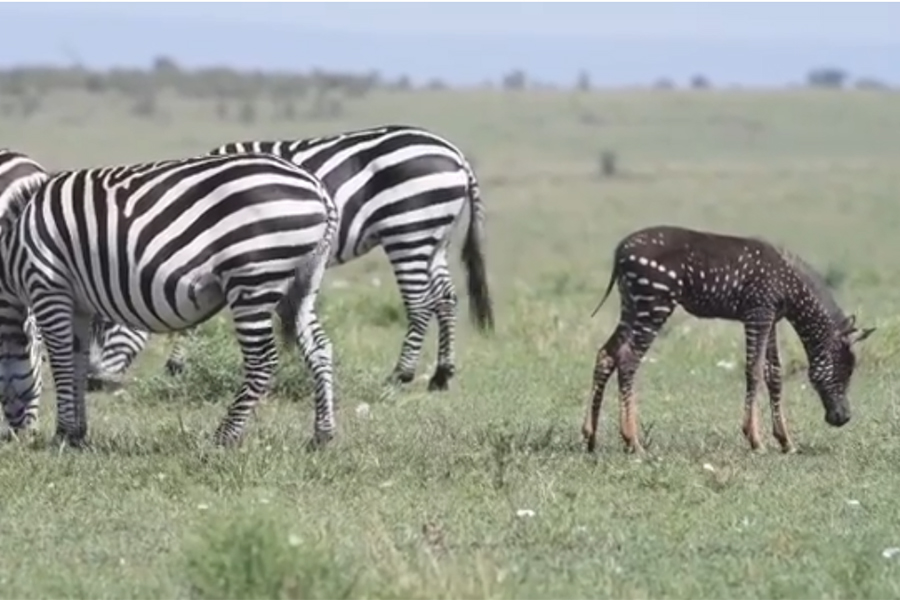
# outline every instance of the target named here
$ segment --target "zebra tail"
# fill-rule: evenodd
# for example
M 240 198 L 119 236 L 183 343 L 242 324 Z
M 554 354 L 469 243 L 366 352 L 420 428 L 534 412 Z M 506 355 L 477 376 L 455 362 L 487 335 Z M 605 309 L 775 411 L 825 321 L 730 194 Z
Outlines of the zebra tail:
M 591 318 L 593 318 L 605 302 L 609 296 L 612 290 L 614 284 L 619 274 L 619 261 L 614 259 L 614 265 L 607 288 L 602 298 L 599 303 L 591 314 Z
M 325 231 L 310 257 L 300 262 L 286 293 L 275 309 L 280 321 L 280 331 L 282 339 L 286 347 L 290 348 L 295 345 L 298 337 L 297 320 L 304 299 L 312 292 L 318 293 L 318 290 L 311 290 L 312 277 L 315 271 L 323 262 L 327 264 L 337 236 L 339 215 L 336 205 L 331 195 L 324 186 L 320 184 L 320 194 L 326 209 L 326 224 Z
M 468 198 L 470 206 L 470 220 L 461 253 L 461 257 L 467 272 L 467 283 L 470 311 L 470 315 L 480 331 L 494 331 L 494 315 L 487 277 L 484 248 L 485 242 L 485 234 L 484 230 L 485 212 L 480 192 L 480 188 L 471 165 L 464 161 L 464 166 L 468 179 Z

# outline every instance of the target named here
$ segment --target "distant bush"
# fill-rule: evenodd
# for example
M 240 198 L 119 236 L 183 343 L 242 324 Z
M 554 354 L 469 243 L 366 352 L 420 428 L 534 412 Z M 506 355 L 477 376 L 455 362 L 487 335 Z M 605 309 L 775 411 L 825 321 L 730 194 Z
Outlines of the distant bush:
M 840 89 L 844 86 L 848 78 L 848 74 L 845 70 L 834 67 L 822 67 L 811 70 L 807 75 L 807 82 L 808 86 L 812 87 L 832 89 Z
M 607 178 L 614 177 L 618 172 L 618 158 L 616 153 L 611 150 L 602 150 L 600 154 L 598 163 L 600 176 Z
M 705 89 L 709 89 L 711 85 L 707 77 L 703 75 L 697 74 L 691 78 L 690 83 L 691 88 L 699 90 Z

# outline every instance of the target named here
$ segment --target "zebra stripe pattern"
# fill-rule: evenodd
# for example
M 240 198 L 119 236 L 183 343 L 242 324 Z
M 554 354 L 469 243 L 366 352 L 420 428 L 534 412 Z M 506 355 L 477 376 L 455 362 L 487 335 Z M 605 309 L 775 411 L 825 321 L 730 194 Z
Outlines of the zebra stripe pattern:
M 462 259 L 466 267 L 471 317 L 480 331 L 493 331 L 494 319 L 485 267 L 484 248 L 484 210 L 477 179 L 467 160 L 453 144 L 434 134 L 418 127 L 394 125 L 296 141 L 255 141 L 225 144 L 211 151 L 212 155 L 264 152 L 283 157 L 316 173 L 332 194 L 340 212 L 339 235 L 329 266 L 347 263 L 381 244 L 393 269 L 406 311 L 407 329 L 398 360 L 388 380 L 403 384 L 413 380 L 423 341 L 433 314 L 438 324 L 438 355 L 436 368 L 429 381 L 428 390 L 446 390 L 455 372 L 455 330 L 457 295 L 448 268 L 447 249 L 453 229 L 467 203 L 471 210 L 470 222 L 462 250 Z M 165 367 L 171 374 L 183 370 L 186 350 L 177 338 Z M 137 336 L 122 344 L 122 353 L 140 350 L 147 341 Z M 120 357 L 120 364 L 129 364 L 134 355 Z M 110 331 L 106 344 L 113 344 L 117 334 Z
M 275 156 L 247 154 L 239 156 L 211 156 L 123 166 L 58 172 L 48 176 L 37 190 L 12 197 L 10 204 L 21 208 L 0 224 L 0 333 L 17 351 L 22 345 L 29 305 L 43 336 L 57 393 L 57 437 L 72 445 L 81 445 L 87 433 L 84 395 L 93 317 L 151 332 L 170 332 L 194 327 L 229 306 L 243 358 L 245 379 L 214 436 L 218 444 L 232 444 L 241 440 L 248 418 L 267 391 L 278 360 L 271 313 L 278 311 L 286 343 L 296 340 L 315 381 L 315 442 L 325 442 L 333 436 L 334 423 L 331 344 L 315 317 L 315 302 L 337 230 L 337 208 L 319 180 L 302 168 Z
M 104 378 L 108 375 L 124 372 L 146 343 L 149 333 L 99 321 L 92 328 L 91 352 L 89 365 L 88 390 L 100 390 L 103 386 Z M 16 203 L 11 204 L 10 199 L 41 184 L 47 176 L 46 170 L 34 160 L 24 154 L 8 150 L 0 150 L 0 215 L 4 215 L 13 222 L 22 208 Z M 27 330 L 33 334 L 34 349 L 43 359 L 41 334 L 34 321 L 33 313 L 28 310 Z
M 16 326 L 16 322 L 10 323 L 0 313 L 0 380 L 3 384 L 1 403 L 8 428 L 1 437 L 7 438 L 14 434 L 33 431 L 37 422 L 40 397 L 42 392 L 42 346 L 40 333 L 36 326 L 33 314 L 29 309 L 22 332 Z M 21 205 L 14 200 L 20 195 L 27 194 L 41 184 L 45 177 L 45 171 L 39 164 L 23 154 L 7 150 L 0 150 L 0 218 L 15 221 L 21 211 Z
M 785 453 L 796 450 L 789 435 L 781 405 L 781 370 L 775 326 L 783 317 L 793 326 L 805 349 L 809 363 L 809 378 L 825 409 L 825 422 L 839 428 L 851 419 L 847 392 L 855 364 L 854 345 L 870 336 L 876 329 L 857 329 L 855 316 L 845 316 L 820 276 L 807 263 L 793 253 L 756 238 L 739 237 L 668 226 L 658 226 L 635 231 L 624 238 L 615 248 L 613 272 L 598 311 L 617 282 L 620 296 L 620 318 L 615 331 L 598 351 L 594 370 L 593 395 L 582 430 L 589 452 L 595 450 L 598 421 L 605 385 L 617 369 L 620 400 L 620 432 L 627 451 L 642 452 L 637 430 L 637 404 L 633 390 L 634 379 L 642 358 L 678 304 L 693 316 L 738 321 L 744 325 L 746 353 L 746 388 L 743 432 L 753 451 L 761 448 L 756 399 L 763 381 L 769 392 L 773 434 Z

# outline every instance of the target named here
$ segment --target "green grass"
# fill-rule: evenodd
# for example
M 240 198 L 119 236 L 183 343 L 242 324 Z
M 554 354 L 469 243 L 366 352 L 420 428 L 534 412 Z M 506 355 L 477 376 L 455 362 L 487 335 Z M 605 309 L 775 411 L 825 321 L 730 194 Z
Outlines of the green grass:
M 649 598 L 879 598 L 900 596 L 900 558 L 883 558 L 882 550 L 900 545 L 900 417 L 898 413 L 900 226 L 900 104 L 891 93 L 785 92 L 564 93 L 432 93 L 375 95 L 348 104 L 346 117 L 327 122 L 234 124 L 215 121 L 209 105 L 168 98 L 157 121 L 137 120 L 117 99 L 75 96 L 44 99 L 44 110 L 26 122 L 0 121 L 5 143 L 57 168 L 199 153 L 231 139 L 315 135 L 375 123 L 412 121 L 445 133 L 475 158 L 488 208 L 488 262 L 499 328 L 493 338 L 480 337 L 469 324 L 462 276 L 456 279 L 461 300 L 457 377 L 445 395 L 425 392 L 435 355 L 433 329 L 414 384 L 390 395 L 380 385 L 395 361 L 404 327 L 390 270 L 379 252 L 328 273 L 321 309 L 337 357 L 338 437 L 324 452 L 304 451 L 312 432 L 312 406 L 296 355 L 284 355 L 275 393 L 260 409 L 241 448 L 223 452 L 208 442 L 236 381 L 237 350 L 223 319 L 200 330 L 189 375 L 177 383 L 160 378 L 164 347 L 161 337 L 140 360 L 122 393 L 89 397 L 90 450 L 58 453 L 44 442 L 34 447 L 0 446 L 0 596 L 14 598 L 279 598 Z M 616 294 L 592 321 L 589 316 L 606 285 L 614 243 L 632 228 L 662 222 L 757 235 L 785 243 L 828 275 L 845 310 L 879 330 L 863 345 L 850 396 L 854 418 L 843 430 L 831 429 L 802 372 L 785 382 L 788 423 L 801 454 L 784 457 L 767 434 L 768 453 L 751 455 L 741 435 L 743 335 L 738 325 L 674 315 L 638 375 L 641 423 L 649 432 L 648 455 L 640 461 L 620 451 L 615 384 L 607 390 L 599 454 L 585 456 L 579 435 L 596 350 L 616 322 Z M 605 148 L 617 151 L 623 175 L 608 180 L 597 177 L 599 155 Z M 797 338 L 784 323 L 780 333 L 784 363 L 804 359 Z M 48 381 L 41 439 L 50 440 L 53 424 L 52 387 Z M 361 402 L 370 406 L 368 417 L 356 413 Z

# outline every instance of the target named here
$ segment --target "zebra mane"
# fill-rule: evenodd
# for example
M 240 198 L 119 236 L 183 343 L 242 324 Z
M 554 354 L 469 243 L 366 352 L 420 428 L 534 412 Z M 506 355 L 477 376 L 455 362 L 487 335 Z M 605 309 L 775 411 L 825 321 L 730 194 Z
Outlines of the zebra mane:
M 18 182 L 12 186 L 13 190 L 0 190 L 0 196 L 4 201 L 0 203 L 0 232 L 4 231 L 13 226 L 29 201 L 33 198 L 34 194 L 47 180 L 51 174 L 37 171 L 22 182 Z
M 810 290 L 828 312 L 837 325 L 845 319 L 845 313 L 837 303 L 826 281 L 818 271 L 802 258 L 786 248 L 781 246 L 775 246 L 779 253 L 798 276 L 806 283 Z

